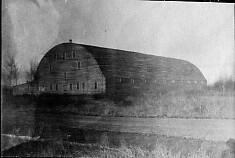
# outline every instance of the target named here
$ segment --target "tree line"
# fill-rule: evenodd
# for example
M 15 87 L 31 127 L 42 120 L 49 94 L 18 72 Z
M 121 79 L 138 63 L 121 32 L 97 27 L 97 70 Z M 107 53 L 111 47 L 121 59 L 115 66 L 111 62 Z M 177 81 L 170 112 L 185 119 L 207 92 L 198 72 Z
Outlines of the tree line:
M 34 80 L 35 78 L 36 73 L 38 64 L 37 60 L 34 59 L 29 61 L 29 68 L 25 70 L 24 70 L 21 68 L 19 66 L 16 62 L 16 56 L 15 54 L 11 54 L 9 53 L 3 58 L 2 63 L 2 85 L 7 88 L 11 88 L 14 86 L 19 84 L 19 79 L 22 78 L 23 78 L 27 81 L 25 82 L 30 82 Z

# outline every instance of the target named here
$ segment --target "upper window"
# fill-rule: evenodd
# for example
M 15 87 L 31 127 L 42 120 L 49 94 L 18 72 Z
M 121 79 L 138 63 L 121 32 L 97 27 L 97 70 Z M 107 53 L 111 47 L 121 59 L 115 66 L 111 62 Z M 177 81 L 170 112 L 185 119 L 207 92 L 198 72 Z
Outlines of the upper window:
M 66 58 L 70 58 L 71 56 L 70 52 L 68 52 L 70 51 L 66 52 Z
M 149 72 L 153 72 L 153 67 L 151 65 L 147 65 L 147 71 Z
M 83 81 L 82 86 L 82 88 L 85 89 L 85 83 Z
M 52 72 L 52 66 L 53 65 L 49 64 L 49 71 Z
M 79 85 L 79 81 L 77 84 L 77 89 L 79 90 L 80 89 Z
M 150 80 L 149 79 L 145 79 L 144 82 L 146 83 L 150 83 Z
M 133 79 L 131 79 L 131 83 L 134 84 L 135 82 L 135 80 Z
M 77 63 L 77 68 L 80 69 L 81 67 L 81 62 L 79 60 Z
M 120 82 L 123 83 L 129 83 L 130 81 L 130 79 L 128 78 L 121 78 Z
M 75 51 L 73 51 L 72 56 L 74 59 L 75 57 Z
M 95 83 L 95 89 L 99 88 L 98 87 L 98 83 L 96 81 Z
M 65 71 L 64 73 L 64 79 L 68 78 L 67 77 L 67 75 Z

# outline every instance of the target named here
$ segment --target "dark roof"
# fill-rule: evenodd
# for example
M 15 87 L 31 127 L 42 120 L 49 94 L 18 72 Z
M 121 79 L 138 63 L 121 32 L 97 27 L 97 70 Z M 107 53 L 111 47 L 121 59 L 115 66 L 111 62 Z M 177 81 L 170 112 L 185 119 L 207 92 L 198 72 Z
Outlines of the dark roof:
M 98 63 L 102 71 L 106 78 L 115 76 L 122 77 L 127 77 L 143 79 L 152 79 L 156 80 L 160 79 L 173 80 L 206 80 L 200 70 L 194 65 L 187 61 L 182 60 L 178 59 L 158 56 L 150 55 L 134 52 L 115 49 L 99 47 L 95 46 L 81 44 L 69 43 L 63 43 L 51 48 L 53 49 L 59 47 L 82 46 L 91 53 Z
M 177 59 L 158 56 L 144 54 L 140 53 L 121 50 L 106 48 L 99 47 L 93 46 L 83 45 L 94 57 L 97 61 L 102 71 L 110 76 L 116 75 L 117 76 L 123 76 L 123 77 L 127 76 L 137 78 L 161 79 L 163 78 L 171 80 L 205 80 L 204 76 L 196 66 L 186 61 Z

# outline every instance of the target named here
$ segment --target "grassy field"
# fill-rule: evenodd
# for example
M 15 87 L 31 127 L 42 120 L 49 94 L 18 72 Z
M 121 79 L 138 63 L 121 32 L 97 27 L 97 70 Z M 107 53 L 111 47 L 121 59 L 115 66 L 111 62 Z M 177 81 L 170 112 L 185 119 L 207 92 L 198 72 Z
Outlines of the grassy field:
M 153 95 L 153 93 L 136 98 L 132 97 L 128 97 L 121 101 L 115 102 L 109 99 L 105 98 L 94 100 L 89 100 L 66 105 L 64 104 L 59 104 L 55 106 L 46 105 L 42 108 L 36 103 L 34 99 L 27 99 L 20 97 L 3 96 L 2 105 L 2 133 L 9 134 L 33 136 L 35 131 L 34 127 L 35 125 L 35 113 L 40 110 L 43 114 L 46 111 L 51 112 L 66 113 L 71 113 L 79 115 L 108 116 L 149 117 L 189 118 L 199 118 L 230 119 L 235 119 L 235 91 L 228 91 L 224 92 L 219 90 L 211 90 L 197 91 L 179 91 L 171 92 L 160 95 Z M 24 121 L 20 118 L 23 117 Z
M 3 98 L 1 106 L 1 115 L 2 117 L 1 122 L 2 124 L 1 129 L 1 133 L 5 134 L 9 134 L 25 136 L 31 136 L 33 135 L 33 131 L 35 119 L 36 104 L 33 100 L 29 100 L 24 98 L 17 98 L 10 96 L 3 96 Z
M 123 100 L 119 102 L 115 102 L 111 100 L 107 99 L 91 100 L 85 103 L 81 104 L 59 105 L 55 110 L 61 112 L 70 112 L 77 113 L 81 115 L 91 115 L 114 116 L 120 116 L 143 117 L 158 117 L 193 118 L 220 118 L 224 119 L 230 118 L 235 119 L 235 95 L 234 91 L 226 92 L 217 91 L 213 90 L 207 90 L 205 91 L 176 91 L 167 93 L 160 95 L 155 95 L 151 93 L 137 97 L 127 97 Z
M 58 103 L 55 107 L 48 104 L 41 107 L 33 100 L 25 100 L 21 98 L 12 98 L 4 99 L 8 101 L 3 101 L 2 106 L 3 115 L 8 116 L 8 113 L 11 113 L 19 111 L 35 110 L 39 110 L 51 112 L 69 112 L 76 113 L 80 115 L 118 116 L 141 117 L 153 117 L 188 118 L 210 118 L 231 119 L 235 119 L 235 91 L 227 91 L 225 92 L 217 90 L 205 90 L 201 91 L 174 91 L 159 95 L 160 94 L 149 93 L 138 97 L 134 97 L 130 96 L 123 99 L 117 102 L 107 98 L 93 99 L 82 101 L 77 101 L 73 103 L 68 104 L 64 104 Z
M 168 137 L 156 135 L 155 136 L 131 135 L 125 134 L 113 135 L 109 133 L 104 133 L 99 137 L 97 142 L 89 143 L 72 142 L 65 140 L 45 140 L 31 141 L 17 146 L 3 152 L 2 153 L 3 156 L 19 156 L 42 157 L 89 157 L 112 158 L 176 158 L 234 158 L 235 154 L 233 150 L 229 147 L 229 142 L 215 142 L 198 140 L 190 139 L 186 139 L 174 137 Z M 113 145 L 111 141 L 118 140 L 118 145 Z
M 155 95 L 151 93 L 136 98 L 132 97 L 128 97 L 121 101 L 115 102 L 109 99 L 105 98 L 94 100 L 90 100 L 80 103 L 65 105 L 62 104 L 55 106 L 46 105 L 42 110 L 33 100 L 25 100 L 21 98 L 3 98 L 2 107 L 2 115 L 3 133 L 8 133 L 18 135 L 24 135 L 31 136 L 34 132 L 34 120 L 32 120 L 36 111 L 63 112 L 68 112 L 83 115 L 119 116 L 144 117 L 164 117 L 197 118 L 235 118 L 235 95 L 234 91 L 225 91 L 209 89 L 202 91 L 178 91 Z M 234 158 L 234 142 L 216 142 L 201 140 L 189 139 L 172 137 L 158 136 L 154 138 L 150 136 L 140 139 L 140 137 L 132 137 L 133 134 L 129 135 L 124 138 L 120 136 L 112 138 L 109 135 L 105 134 L 100 137 L 100 142 L 74 142 L 70 140 L 59 140 L 47 141 L 40 140 L 21 143 L 25 141 L 19 140 L 19 145 L 1 153 L 6 156 L 12 155 L 23 156 L 41 156 L 50 157 L 54 156 L 77 157 L 127 157 L 147 157 L 151 158 L 154 157 L 181 158 L 185 157 L 190 158 Z M 23 115 L 30 119 L 24 122 L 24 126 L 18 128 L 20 119 Z M 112 142 L 116 140 L 121 140 L 119 145 L 113 146 Z M 134 141 L 143 142 L 149 145 L 142 145 L 133 143 Z M 14 145 L 18 143 L 13 140 L 8 141 L 7 137 L 7 143 L 12 142 Z M 9 143 L 4 145 L 8 147 Z

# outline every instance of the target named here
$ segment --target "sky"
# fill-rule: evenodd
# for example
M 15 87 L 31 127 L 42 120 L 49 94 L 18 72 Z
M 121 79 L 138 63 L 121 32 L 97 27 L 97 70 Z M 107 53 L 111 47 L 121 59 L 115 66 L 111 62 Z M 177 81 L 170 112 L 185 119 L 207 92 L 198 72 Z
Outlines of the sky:
M 4 0 L 2 10 L 3 14 L 2 37 L 3 42 L 2 46 L 3 58 L 4 61 L 4 54 L 11 53 L 15 54 L 17 63 L 21 69 L 28 69 L 30 60 L 35 60 L 40 61 L 44 54 L 51 48 L 57 44 L 67 42 L 71 38 L 74 43 L 78 43 L 133 51 L 160 56 L 171 57 L 186 60 L 192 63 L 198 67 L 206 78 L 209 85 L 220 79 L 235 78 L 234 25 L 234 4 L 214 3 L 182 2 L 162 2 L 144 1 L 122 0 L 57 0 Z

